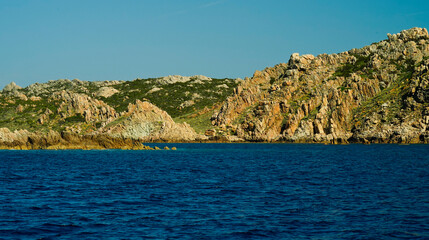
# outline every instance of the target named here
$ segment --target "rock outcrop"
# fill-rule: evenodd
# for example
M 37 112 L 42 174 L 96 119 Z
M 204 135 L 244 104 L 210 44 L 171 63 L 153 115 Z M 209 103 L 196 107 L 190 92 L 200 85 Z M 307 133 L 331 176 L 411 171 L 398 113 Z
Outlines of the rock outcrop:
M 68 132 L 63 132 L 59 133 L 54 131 L 49 131 L 48 133 L 34 132 L 30 132 L 26 130 L 19 130 L 12 132 L 6 128 L 0 128 L 0 149 L 16 149 L 21 150 L 44 149 L 120 149 L 147 150 L 152 148 L 143 145 L 142 141 L 131 139 L 117 138 L 106 135 L 84 135 Z
M 116 89 L 111 87 L 101 87 L 96 93 L 95 95 L 99 97 L 103 97 L 106 98 L 110 97 L 116 93 L 120 92 Z
M 427 29 L 413 28 L 394 35 L 388 35 L 388 39 L 360 49 L 355 49 L 339 54 L 322 54 L 318 56 L 293 54 L 287 64 L 282 64 L 256 72 L 251 79 L 247 79 L 234 90 L 234 94 L 227 99 L 219 111 L 212 116 L 212 122 L 215 126 L 224 127 L 236 132 L 237 136 L 250 141 L 328 142 L 333 143 L 362 142 L 402 142 L 407 143 L 428 142 L 427 117 L 429 102 L 428 75 L 429 39 Z
M 61 102 L 57 110 L 61 117 L 65 119 L 74 116 L 79 115 L 83 117 L 86 123 L 92 123 L 101 122 L 105 125 L 119 117 L 119 114 L 115 110 L 115 109 L 100 100 L 94 99 L 84 94 L 72 93 L 62 90 L 63 91 L 53 94 L 52 100 Z
M 12 82 L 10 83 L 4 87 L 2 91 L 5 93 L 7 92 L 11 92 L 16 91 L 20 89 L 21 89 L 23 88 L 15 84 L 17 83 L 13 82 Z
M 130 104 L 126 113 L 117 120 L 111 125 L 106 126 L 102 131 L 102 132 L 112 136 L 133 139 L 141 139 L 145 141 L 193 141 L 199 138 L 199 137 L 189 125 L 185 123 L 180 124 L 175 122 L 168 114 L 168 113 L 148 102 L 144 102 L 137 100 L 135 104 Z
M 108 87 L 108 94 L 113 91 L 111 86 L 114 86 L 123 83 L 123 81 L 96 81 L 92 82 L 88 81 L 84 81 L 77 79 L 70 80 L 68 79 L 60 79 L 56 80 L 51 80 L 46 83 L 35 83 L 25 88 L 28 96 L 32 96 L 41 97 L 39 96 L 47 97 L 51 94 L 62 91 L 63 90 L 71 92 L 88 94 L 92 91 L 89 89 L 99 89 L 99 93 L 103 87 Z
M 178 83 L 185 83 L 191 81 L 201 82 L 202 81 L 208 81 L 212 80 L 211 78 L 201 75 L 197 75 L 189 77 L 185 76 L 175 75 L 171 75 L 157 79 L 157 83 L 161 85 L 171 84 Z

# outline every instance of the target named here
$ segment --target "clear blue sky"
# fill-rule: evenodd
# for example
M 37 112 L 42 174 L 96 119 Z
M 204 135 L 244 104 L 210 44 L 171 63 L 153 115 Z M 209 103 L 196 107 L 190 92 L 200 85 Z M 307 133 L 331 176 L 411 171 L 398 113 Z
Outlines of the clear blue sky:
M 429 1 L 401 0 L 365 0 L 355 1 L 333 0 L 320 1 L 298 0 L 142 0 L 0 0 L 0 88 L 12 81 L 23 87 L 33 83 L 63 78 L 87 80 L 128 80 L 169 75 L 194 75 L 199 74 L 215 77 L 240 77 L 251 76 L 253 72 L 288 60 L 290 55 L 295 52 L 302 54 L 336 53 L 364 46 L 385 39 L 387 33 L 395 33 L 414 26 L 429 28 Z

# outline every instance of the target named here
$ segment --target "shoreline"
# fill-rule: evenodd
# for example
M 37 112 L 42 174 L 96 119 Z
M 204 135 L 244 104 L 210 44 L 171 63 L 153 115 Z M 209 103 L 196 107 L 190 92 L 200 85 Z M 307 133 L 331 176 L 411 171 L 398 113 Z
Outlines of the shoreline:
M 46 150 L 50 151 L 67 150 L 127 150 L 140 151 L 145 150 L 160 151 L 173 151 L 181 148 L 173 145 L 175 144 L 266 144 L 303 145 L 373 145 L 424 145 L 429 144 L 424 142 L 407 142 L 403 143 L 399 142 L 372 142 L 368 143 L 362 142 L 335 143 L 313 142 L 298 142 L 276 141 L 271 142 L 263 141 L 242 141 L 238 142 L 216 141 L 165 141 L 143 142 L 131 146 L 127 145 L 111 147 L 104 147 L 93 145 L 88 145 L 84 146 L 79 144 L 79 145 L 68 144 L 60 145 L 39 146 L 31 145 L 23 145 L 7 146 L 0 143 L 0 150 Z

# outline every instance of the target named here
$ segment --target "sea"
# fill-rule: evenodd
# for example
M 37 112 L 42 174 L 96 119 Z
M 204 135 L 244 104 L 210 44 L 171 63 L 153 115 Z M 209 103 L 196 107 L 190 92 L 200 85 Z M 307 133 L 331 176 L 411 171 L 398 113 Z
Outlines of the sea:
M 120 150 L 42 150 L 24 151 L 0 150 L 0 239 L 429 239 L 429 145 L 380 145 L 260 144 L 158 144 L 151 144 L 160 148 L 177 146 L 177 150 L 138 151 Z

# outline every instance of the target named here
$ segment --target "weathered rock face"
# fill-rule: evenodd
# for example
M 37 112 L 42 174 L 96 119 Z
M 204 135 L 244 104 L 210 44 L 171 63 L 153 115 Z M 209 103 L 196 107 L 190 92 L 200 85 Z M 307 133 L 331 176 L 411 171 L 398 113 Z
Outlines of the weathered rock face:
M 181 124 L 175 123 L 171 117 L 164 111 L 150 103 L 137 100 L 135 104 L 130 104 L 126 113 L 114 122 L 118 122 L 111 126 L 107 126 L 101 131 L 115 137 L 120 137 L 134 139 L 142 139 L 148 141 L 191 141 L 195 140 L 199 137 L 189 125 L 185 123 Z
M 271 68 L 267 68 L 262 72 L 256 71 L 251 79 L 246 78 L 234 91 L 234 94 L 228 98 L 220 110 L 220 111 L 215 113 L 212 118 L 212 123 L 219 126 L 222 125 L 232 125 L 234 120 L 241 114 L 247 110 L 251 106 L 264 99 L 268 93 L 260 87 L 269 84 L 271 78 L 280 77 L 284 72 L 283 68 L 287 65 L 285 64 L 281 64 Z
M 13 132 L 6 128 L 0 128 L 0 142 L 12 144 L 26 144 L 28 137 L 29 132 L 26 130 L 21 130 Z
M 114 109 L 102 101 L 92 98 L 84 94 L 72 93 L 64 90 L 54 94 L 53 99 L 61 102 L 60 106 L 57 110 L 58 113 L 62 113 L 64 118 L 70 117 L 79 114 L 84 117 L 86 122 L 104 122 L 105 124 L 111 122 L 119 116 Z
M 329 142 L 333 143 L 360 142 L 427 142 L 428 131 L 426 130 L 429 99 L 428 80 L 429 37 L 426 29 L 415 28 L 393 35 L 388 35 L 389 39 L 360 49 L 354 49 L 344 53 L 319 56 L 292 54 L 288 63 L 265 69 L 261 72 L 257 71 L 251 79 L 247 79 L 236 88 L 233 95 L 226 100 L 220 110 L 212 116 L 212 123 L 216 126 L 229 128 L 236 131 L 237 136 L 252 141 L 273 141 L 280 140 L 296 142 Z
M 59 133 L 51 130 L 50 132 L 46 133 L 34 132 L 30 132 L 26 130 L 19 130 L 12 132 L 6 128 L 0 128 L 0 149 L 18 149 L 22 150 L 41 149 L 136 149 L 134 150 L 151 149 L 148 147 L 143 145 L 140 140 L 117 138 L 106 135 L 81 135 L 69 132 L 63 132 Z
M 388 100 L 378 106 L 377 110 L 369 113 L 352 129 L 353 135 L 351 140 L 359 142 L 405 143 L 416 143 L 421 142 L 428 143 L 429 129 L 429 79 L 428 74 L 429 64 L 429 60 L 427 59 L 414 67 L 413 74 L 410 79 L 405 79 L 403 82 L 407 84 L 402 86 L 397 86 L 389 91 L 402 93 L 399 100 Z

